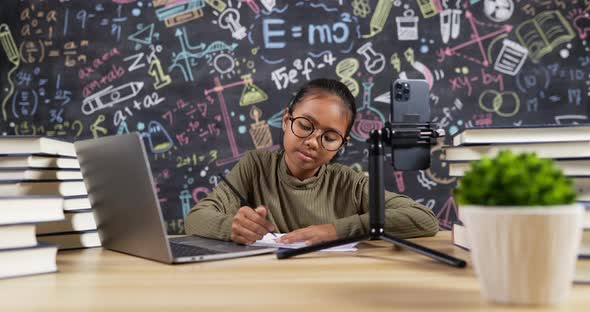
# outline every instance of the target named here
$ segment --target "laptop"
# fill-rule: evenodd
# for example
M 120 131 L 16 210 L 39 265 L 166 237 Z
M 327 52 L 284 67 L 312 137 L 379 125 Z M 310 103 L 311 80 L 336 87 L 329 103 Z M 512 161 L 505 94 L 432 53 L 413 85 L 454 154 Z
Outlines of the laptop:
M 166 234 L 161 208 L 155 189 L 148 158 L 142 138 L 137 132 L 127 134 L 80 141 L 74 143 L 81 170 L 97 224 L 98 233 L 104 248 L 165 263 L 182 263 L 226 259 L 272 253 L 277 248 L 247 246 L 234 243 L 195 236 L 184 236 L 169 239 Z

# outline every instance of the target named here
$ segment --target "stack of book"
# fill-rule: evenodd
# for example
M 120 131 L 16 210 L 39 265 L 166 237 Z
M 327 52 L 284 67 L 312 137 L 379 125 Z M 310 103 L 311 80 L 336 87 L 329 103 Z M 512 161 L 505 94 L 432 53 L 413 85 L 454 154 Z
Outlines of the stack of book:
M 57 244 L 61 250 L 96 247 L 102 246 L 97 231 L 97 226 L 87 197 L 65 196 L 63 208 L 65 217 L 64 220 L 44 223 L 38 225 L 36 230 L 37 236 L 40 241 Z
M 584 222 L 584 234 L 578 262 L 589 262 L 581 259 L 590 259 L 590 126 L 580 125 L 553 125 L 555 126 L 511 127 L 473 128 L 464 130 L 453 137 L 452 146 L 444 146 L 443 149 L 450 176 L 461 177 L 471 168 L 471 162 L 479 160 L 484 156 L 493 157 L 501 150 L 508 149 L 515 153 L 534 152 L 540 157 L 553 159 L 556 165 L 561 168 L 564 174 L 572 179 L 576 189 L 578 202 L 586 207 L 586 212 Z M 459 208 L 458 219 L 453 225 L 453 243 L 461 248 L 469 249 L 466 230 L 461 221 Z M 576 279 L 590 283 L 590 276 L 586 276 Z
M 96 225 L 76 154 L 72 143 L 46 137 L 24 136 L 6 136 L 0 138 L 0 194 L 14 198 L 37 198 L 39 204 L 44 205 L 45 201 L 49 203 L 57 196 L 61 199 L 63 214 L 65 218 L 39 224 L 35 227 L 38 241 L 52 243 L 58 245 L 59 249 L 68 249 L 100 246 Z
M 42 222 L 54 221 L 63 219 L 63 199 L 58 196 L 1 196 L 0 201 L 0 264 L 0 278 L 14 277 L 28 275 L 53 272 L 57 271 L 56 262 L 57 245 L 48 243 L 38 242 L 35 233 L 35 227 Z

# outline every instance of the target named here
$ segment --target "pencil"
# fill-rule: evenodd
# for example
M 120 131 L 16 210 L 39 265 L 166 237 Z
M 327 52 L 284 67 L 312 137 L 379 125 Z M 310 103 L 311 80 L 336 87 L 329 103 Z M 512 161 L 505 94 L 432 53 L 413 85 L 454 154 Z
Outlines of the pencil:
M 247 201 L 237 190 L 222 174 L 218 174 L 218 175 L 228 186 L 232 191 L 240 200 L 240 205 L 243 206 L 247 206 L 253 209 L 255 209 L 255 207 L 249 203 Z M 278 238 L 274 232 L 269 231 L 269 233 L 273 235 L 276 238 Z

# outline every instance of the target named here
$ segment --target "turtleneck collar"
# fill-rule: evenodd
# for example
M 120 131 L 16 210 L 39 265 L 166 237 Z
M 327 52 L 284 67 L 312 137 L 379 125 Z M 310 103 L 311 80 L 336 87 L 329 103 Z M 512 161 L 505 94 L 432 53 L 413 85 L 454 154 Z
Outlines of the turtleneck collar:
M 281 181 L 289 186 L 293 188 L 300 189 L 311 189 L 315 187 L 322 180 L 326 170 L 326 164 L 322 165 L 319 169 L 315 176 L 305 179 L 302 181 L 295 177 L 291 175 L 286 163 L 283 150 L 280 154 L 279 166 L 278 175 Z

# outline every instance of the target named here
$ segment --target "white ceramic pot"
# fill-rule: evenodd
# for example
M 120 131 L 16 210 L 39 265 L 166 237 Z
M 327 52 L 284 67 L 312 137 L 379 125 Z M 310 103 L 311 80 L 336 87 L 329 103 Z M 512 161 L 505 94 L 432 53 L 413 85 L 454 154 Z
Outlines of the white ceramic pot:
M 567 299 L 571 289 L 582 232 L 584 209 L 580 204 L 560 206 L 513 207 L 461 205 L 461 218 L 465 224 L 471 249 L 471 257 L 480 285 L 483 297 L 495 302 L 519 304 L 557 304 Z

